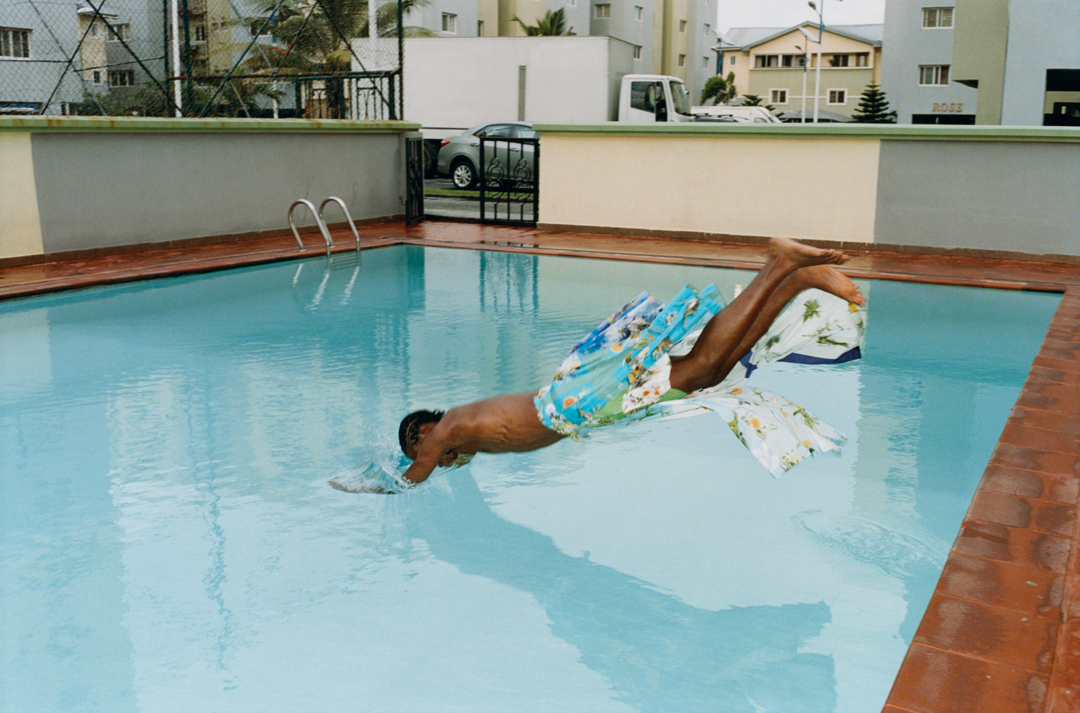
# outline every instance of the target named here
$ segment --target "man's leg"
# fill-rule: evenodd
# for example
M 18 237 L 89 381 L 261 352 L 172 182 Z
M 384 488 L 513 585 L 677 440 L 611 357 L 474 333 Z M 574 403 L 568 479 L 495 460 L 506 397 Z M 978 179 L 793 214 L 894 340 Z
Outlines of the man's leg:
M 865 300 L 853 282 L 830 265 L 818 265 L 800 269 L 785 279 L 772 294 L 743 338 L 730 355 L 721 369 L 722 375 L 715 383 L 717 383 L 727 376 L 745 354 L 750 351 L 765 334 L 779 315 L 794 298 L 807 289 L 816 288 L 834 295 L 849 302 L 861 305 Z
M 720 383 L 742 356 L 765 332 L 779 313 L 794 296 L 808 287 L 818 287 L 834 293 L 843 292 L 850 301 L 861 303 L 862 298 L 852 283 L 833 269 L 821 269 L 813 266 L 843 263 L 848 258 L 839 251 L 814 248 L 788 240 L 777 239 L 772 241 L 769 261 L 742 293 L 708 322 L 691 353 L 682 359 L 672 360 L 671 386 L 688 393 Z

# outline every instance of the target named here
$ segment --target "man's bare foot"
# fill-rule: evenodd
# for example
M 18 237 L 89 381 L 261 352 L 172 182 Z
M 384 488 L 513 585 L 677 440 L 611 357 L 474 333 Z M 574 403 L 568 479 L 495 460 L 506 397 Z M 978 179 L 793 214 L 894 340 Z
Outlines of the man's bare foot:
M 865 304 L 865 298 L 855 284 L 847 277 L 830 265 L 820 264 L 800 269 L 795 274 L 794 278 L 799 280 L 807 288 L 816 288 L 834 295 L 852 304 L 861 305 Z
M 776 261 L 788 263 L 795 268 L 806 267 L 822 264 L 842 264 L 850 258 L 844 253 L 838 250 L 818 248 L 806 245 L 793 240 L 781 238 L 773 238 L 770 242 L 770 253 Z

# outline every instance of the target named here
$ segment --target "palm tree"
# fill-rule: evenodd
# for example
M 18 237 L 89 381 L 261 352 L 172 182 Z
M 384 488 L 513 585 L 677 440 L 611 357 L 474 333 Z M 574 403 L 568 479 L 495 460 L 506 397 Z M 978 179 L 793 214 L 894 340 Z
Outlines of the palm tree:
M 775 107 L 772 105 L 764 105 L 761 97 L 753 94 L 744 95 L 742 105 L 745 106 L 762 106 L 771 112 L 775 112 Z
M 312 72 L 339 73 L 351 71 L 353 54 L 351 44 L 352 39 L 370 37 L 369 0 L 281 0 L 254 0 L 260 16 L 246 19 L 249 24 L 267 23 L 265 28 L 278 43 L 273 56 L 255 55 L 246 62 L 249 71 L 257 72 L 273 69 L 283 73 Z M 376 37 L 397 37 L 398 1 L 383 3 L 376 11 Z M 417 7 L 428 5 L 431 0 L 400 0 L 402 16 Z M 412 27 L 403 29 L 406 36 L 422 36 L 432 34 L 423 28 Z
M 516 15 L 511 19 L 519 24 L 527 36 L 562 36 L 569 35 L 574 31 L 572 27 L 567 28 L 566 24 L 565 7 L 555 11 L 547 11 L 544 16 L 538 19 L 536 25 L 527 25 Z
M 735 77 L 733 72 L 729 72 L 726 78 L 719 75 L 711 77 L 706 81 L 701 97 L 700 101 L 702 105 L 713 105 L 726 104 L 737 96 L 737 91 L 735 87 Z

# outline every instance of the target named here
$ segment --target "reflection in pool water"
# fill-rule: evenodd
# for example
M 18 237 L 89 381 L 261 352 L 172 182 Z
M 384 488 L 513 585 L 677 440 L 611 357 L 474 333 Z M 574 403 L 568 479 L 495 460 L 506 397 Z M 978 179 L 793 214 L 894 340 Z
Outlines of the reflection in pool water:
M 339 710 L 598 711 L 862 711 L 880 708 L 938 576 L 941 564 L 1059 298 L 1052 296 L 874 282 L 860 284 L 871 302 L 865 359 L 842 367 L 777 366 L 752 377 L 848 433 L 843 456 L 815 457 L 774 481 L 712 416 L 630 426 L 529 454 L 486 456 L 400 496 L 357 496 L 332 489 L 327 480 L 395 456 L 396 423 L 408 409 L 440 407 L 542 385 L 574 342 L 641 288 L 668 296 L 684 283 L 715 282 L 728 297 L 746 273 L 400 246 L 326 262 L 319 260 L 0 304 L 0 597 L 3 603 L 0 686 L 7 711 Z

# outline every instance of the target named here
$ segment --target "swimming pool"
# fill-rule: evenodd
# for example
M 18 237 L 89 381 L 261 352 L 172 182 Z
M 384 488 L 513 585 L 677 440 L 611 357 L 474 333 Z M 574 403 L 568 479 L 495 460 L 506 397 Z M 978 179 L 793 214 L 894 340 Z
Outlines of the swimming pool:
M 0 423 L 3 631 L 2 710 L 424 710 L 857 711 L 880 709 L 983 468 L 1058 300 L 1057 296 L 875 282 L 861 285 L 872 303 L 865 360 L 840 367 L 779 367 L 753 378 L 849 433 L 843 456 L 811 459 L 775 481 L 709 416 L 612 430 L 586 444 L 564 443 L 534 454 L 483 457 L 403 497 L 355 496 L 332 490 L 326 480 L 391 451 L 398 418 L 410 408 L 441 406 L 541 385 L 581 334 L 643 287 L 667 298 L 684 282 L 715 282 L 727 296 L 749 273 L 400 246 L 365 252 L 362 267 L 348 259 L 320 260 L 19 301 L 0 305 Z

